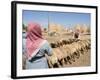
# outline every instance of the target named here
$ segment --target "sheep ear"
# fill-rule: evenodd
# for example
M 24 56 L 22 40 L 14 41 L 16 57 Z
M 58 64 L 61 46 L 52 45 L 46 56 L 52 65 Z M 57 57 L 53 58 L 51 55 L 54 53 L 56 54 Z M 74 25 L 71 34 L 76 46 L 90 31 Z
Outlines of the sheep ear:
M 55 43 L 52 43 L 50 44 L 52 48 L 55 48 Z
M 50 43 L 51 47 L 53 47 L 53 45 L 54 44 Z

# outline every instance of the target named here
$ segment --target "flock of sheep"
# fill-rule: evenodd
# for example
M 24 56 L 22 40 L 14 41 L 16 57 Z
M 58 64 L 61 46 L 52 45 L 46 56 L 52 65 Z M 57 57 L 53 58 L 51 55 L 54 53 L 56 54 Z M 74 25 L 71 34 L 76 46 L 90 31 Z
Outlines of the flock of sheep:
M 84 55 L 86 51 L 88 51 L 91 47 L 91 43 L 90 39 L 83 40 L 77 39 L 70 39 L 68 40 L 63 40 L 52 42 L 50 44 L 53 49 L 53 55 L 49 57 L 50 56 L 44 55 L 47 57 L 49 66 L 50 68 L 61 67 L 65 64 L 72 64 L 74 62 L 76 62 L 74 61 L 80 57 L 80 55 Z

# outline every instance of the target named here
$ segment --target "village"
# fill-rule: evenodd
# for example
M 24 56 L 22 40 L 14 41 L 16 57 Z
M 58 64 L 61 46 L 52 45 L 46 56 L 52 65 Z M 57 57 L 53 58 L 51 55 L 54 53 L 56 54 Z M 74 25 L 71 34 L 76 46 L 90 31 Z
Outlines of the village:
M 77 24 L 73 27 L 69 27 L 65 28 L 65 27 L 59 24 L 49 24 L 48 28 L 42 28 L 43 32 L 43 36 L 50 42 L 54 41 L 55 40 L 64 39 L 65 38 L 66 39 L 73 38 L 73 32 L 74 34 L 75 30 L 79 30 L 81 37 L 80 35 L 80 39 L 83 39 L 90 38 L 90 27 L 85 25 L 84 23 L 83 25 Z

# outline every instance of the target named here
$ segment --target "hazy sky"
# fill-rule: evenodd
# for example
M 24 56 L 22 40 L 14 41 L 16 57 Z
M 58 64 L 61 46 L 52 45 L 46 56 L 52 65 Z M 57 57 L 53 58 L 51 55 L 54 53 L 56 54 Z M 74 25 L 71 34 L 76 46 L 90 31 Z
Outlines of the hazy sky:
M 91 15 L 88 13 L 80 13 L 66 12 L 55 12 L 41 11 L 27 10 L 23 10 L 22 19 L 23 19 L 23 23 L 26 25 L 30 22 L 36 22 L 40 24 L 44 27 L 47 27 L 48 25 L 48 16 L 49 18 L 49 22 L 52 23 L 60 24 L 64 26 L 65 27 L 73 26 L 74 25 L 79 24 L 83 24 L 90 25 Z

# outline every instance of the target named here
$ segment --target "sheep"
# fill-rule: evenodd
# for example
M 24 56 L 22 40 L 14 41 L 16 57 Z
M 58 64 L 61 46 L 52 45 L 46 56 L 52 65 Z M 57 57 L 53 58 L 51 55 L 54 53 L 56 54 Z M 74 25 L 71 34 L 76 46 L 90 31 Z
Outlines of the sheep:
M 64 44 L 63 46 L 60 46 L 59 48 L 62 52 L 64 55 L 63 59 L 62 60 L 62 64 L 66 61 L 71 64 L 69 55 L 70 53 L 70 49 L 69 51 L 70 48 L 69 47 L 65 48 Z
M 69 63 L 72 64 L 71 61 L 74 61 L 75 63 L 75 61 L 74 57 L 72 53 L 75 53 L 77 49 L 76 47 L 75 49 L 75 43 L 74 46 L 72 42 L 72 44 L 65 45 L 67 44 L 67 41 L 66 40 L 62 40 L 57 43 L 60 45 L 60 49 L 61 49 L 65 56 L 64 55 L 64 60 Z M 70 40 L 74 41 L 71 39 L 70 39 Z M 69 40 L 69 42 L 70 42 L 70 41 Z M 72 47 L 72 45 L 73 45 L 73 46 Z
M 64 60 L 65 60 L 67 64 L 67 62 L 71 64 L 72 64 L 70 60 L 71 60 L 71 55 L 70 57 L 71 53 L 74 53 L 70 51 L 72 51 L 70 47 L 72 46 L 68 45 L 62 44 L 64 45 L 59 48 L 64 52 L 65 57 L 64 55 Z M 74 50 L 75 50 L 75 49 L 74 48 Z
M 79 53 L 80 45 L 79 47 L 78 43 L 74 43 L 70 46 L 73 46 L 71 47 L 72 51 L 71 57 L 73 54 L 73 58 L 76 58 L 74 57 L 79 58 L 80 54 Z
M 63 44 L 61 42 L 57 42 L 58 44 L 58 49 L 61 50 L 61 51 L 63 55 L 62 59 L 60 60 L 62 61 L 58 61 L 62 64 L 60 65 L 64 65 L 66 56 L 68 56 L 69 51 L 68 53 L 69 50 L 67 49 L 69 48 L 65 49 Z M 70 63 L 70 62 L 69 61 L 69 63 Z
M 74 63 L 76 58 L 78 59 L 80 56 L 81 53 L 82 55 L 84 51 L 88 50 L 91 44 L 90 41 L 90 39 L 86 40 L 81 40 L 77 39 L 76 41 L 76 39 L 72 39 L 66 40 L 62 39 L 64 40 L 61 40 L 54 42 L 51 43 L 51 47 L 53 48 L 53 55 L 49 57 L 49 64 L 53 66 L 50 67 L 60 67 L 64 65 L 66 63 L 72 64 L 72 60 Z
M 56 57 L 56 62 L 54 62 L 57 63 L 60 68 L 59 63 L 61 60 L 62 58 L 63 60 L 63 56 L 64 56 L 60 50 L 59 49 L 58 47 L 57 49 L 57 44 L 53 43 L 51 43 L 51 47 L 53 48 L 53 53 Z M 54 64 L 54 63 L 53 63 L 53 64 Z

